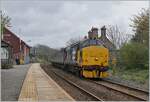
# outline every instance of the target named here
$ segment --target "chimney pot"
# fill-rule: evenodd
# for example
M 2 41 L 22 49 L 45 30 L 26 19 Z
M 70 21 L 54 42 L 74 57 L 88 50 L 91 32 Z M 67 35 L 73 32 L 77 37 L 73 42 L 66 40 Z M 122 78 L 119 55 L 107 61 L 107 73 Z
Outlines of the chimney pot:
M 97 39 L 98 37 L 98 28 L 92 27 L 91 32 L 92 30 L 92 39 Z

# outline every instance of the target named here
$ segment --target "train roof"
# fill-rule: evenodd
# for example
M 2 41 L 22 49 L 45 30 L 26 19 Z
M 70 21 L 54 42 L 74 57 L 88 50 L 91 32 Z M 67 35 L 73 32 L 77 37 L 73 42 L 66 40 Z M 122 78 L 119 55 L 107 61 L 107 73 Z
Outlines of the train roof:
M 98 39 L 85 39 L 81 41 L 79 41 L 77 42 L 70 45 L 71 46 L 64 47 L 66 48 L 76 46 L 76 45 L 81 44 L 81 45 L 85 42 L 91 40 L 95 41 L 95 40 L 99 42 L 99 46 L 100 45 L 104 46 L 102 41 Z

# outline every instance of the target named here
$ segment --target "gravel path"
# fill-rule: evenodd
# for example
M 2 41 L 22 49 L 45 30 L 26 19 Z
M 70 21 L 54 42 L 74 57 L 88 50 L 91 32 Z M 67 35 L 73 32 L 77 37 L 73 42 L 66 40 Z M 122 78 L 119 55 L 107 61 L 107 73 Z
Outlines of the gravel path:
M 20 93 L 23 82 L 27 72 L 31 64 L 27 64 L 29 65 L 15 65 L 14 68 L 6 69 L 1 69 L 1 100 L 4 101 L 17 101 Z

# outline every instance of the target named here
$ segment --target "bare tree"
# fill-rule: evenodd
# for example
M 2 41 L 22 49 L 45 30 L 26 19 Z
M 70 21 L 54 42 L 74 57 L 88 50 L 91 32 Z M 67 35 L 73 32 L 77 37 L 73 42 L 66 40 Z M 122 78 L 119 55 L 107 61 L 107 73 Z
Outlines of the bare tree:
M 117 25 L 110 25 L 106 28 L 108 28 L 107 31 L 107 36 L 108 38 L 116 47 L 118 49 L 125 43 L 126 43 L 130 40 L 132 36 L 128 34 L 126 34 L 123 32 L 121 32 Z
M 0 10 L 1 20 L 1 27 L 5 27 L 4 26 L 10 27 L 11 25 L 10 20 L 11 22 L 11 18 L 1 11 Z
M 5 27 L 11 27 L 11 22 L 10 24 L 11 18 L 9 16 L 5 15 L 6 14 L 1 11 L 0 12 L 1 17 L 0 22 L 1 28 L 0 29 L 1 37 L 1 41 L 3 38 L 3 34 L 4 30 L 3 32 L 4 28 Z
M 68 41 L 67 41 L 66 45 L 69 46 L 73 44 L 81 41 L 82 40 L 84 40 L 82 38 L 78 37 L 74 38 L 72 38 Z
M 30 54 L 35 54 L 35 55 L 37 59 L 39 59 L 44 61 L 50 61 L 55 54 L 58 53 L 58 50 L 51 48 L 49 46 L 46 45 L 41 45 L 41 44 L 39 44 L 33 47 L 33 49 L 35 49 L 35 52 L 32 53 Z M 36 52 L 36 53 L 35 53 Z

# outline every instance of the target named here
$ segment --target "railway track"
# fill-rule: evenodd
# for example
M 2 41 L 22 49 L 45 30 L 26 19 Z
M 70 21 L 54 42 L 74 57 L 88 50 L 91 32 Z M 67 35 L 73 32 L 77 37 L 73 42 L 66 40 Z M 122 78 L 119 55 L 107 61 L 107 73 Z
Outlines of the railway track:
M 110 100 L 108 101 L 113 100 L 126 100 L 147 101 L 149 99 L 148 95 L 149 97 L 149 92 L 147 91 L 132 87 L 112 81 L 113 80 L 103 79 L 100 81 L 97 80 L 97 81 L 87 79 L 83 81 L 88 82 L 89 82 L 89 85 L 94 86 L 98 91 L 101 88 L 103 89 L 102 93 L 101 94 L 104 92 L 104 94 L 103 95 L 107 92 L 108 92 L 108 96 L 106 93 L 106 97 L 104 96 L 102 96 L 103 98 L 100 97 L 98 93 L 100 93 L 97 91 L 96 93 L 96 91 L 88 90 L 87 86 L 86 88 L 80 86 L 83 86 L 82 84 L 80 85 L 79 82 L 73 81 L 72 78 L 67 78 L 70 77 L 59 73 L 59 71 L 51 70 L 52 73 L 62 80 L 66 82 L 83 93 L 89 97 L 90 97 L 90 100 L 92 97 L 92 100 L 99 101 Z M 104 91 L 105 89 L 109 89 L 106 91 Z M 88 85 L 87 83 L 86 85 Z
M 92 93 L 81 87 L 75 83 L 71 81 L 65 77 L 58 74 L 54 71 L 52 71 L 54 74 L 65 81 L 70 84 L 84 93 L 89 96 L 95 101 L 104 101 L 102 99 Z
M 98 85 L 100 85 L 112 90 L 117 91 L 123 94 L 127 95 L 136 99 L 140 101 L 147 101 L 149 98 L 149 93 L 150 92 L 139 89 L 131 87 L 118 83 L 103 79 L 104 80 L 98 81 L 91 81 L 94 83 Z

